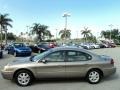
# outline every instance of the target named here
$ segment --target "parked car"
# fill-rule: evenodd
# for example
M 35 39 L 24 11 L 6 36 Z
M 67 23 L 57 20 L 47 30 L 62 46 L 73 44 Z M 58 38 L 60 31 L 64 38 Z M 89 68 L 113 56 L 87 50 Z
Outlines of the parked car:
M 112 43 L 108 43 L 109 47 L 114 48 L 116 47 L 116 44 Z
M 40 53 L 40 48 L 39 50 L 38 46 L 34 45 L 30 45 L 27 47 L 30 47 L 32 51 L 32 52 L 36 53 Z
M 88 43 L 80 43 L 81 46 L 85 49 L 93 49 L 94 47 Z
M 51 42 L 50 44 L 49 42 L 49 47 L 52 48 L 58 47 L 57 46 L 57 44 L 53 42 Z
M 40 52 L 43 52 L 48 50 L 54 47 L 51 47 L 47 44 L 39 44 L 38 47 L 40 48 Z
M 6 79 L 15 80 L 16 83 L 21 86 L 26 86 L 31 84 L 33 80 L 37 79 L 58 78 L 68 78 L 81 77 L 85 77 L 88 81 L 89 83 L 94 84 L 98 83 L 101 81 L 102 77 L 111 75 L 115 73 L 116 72 L 116 68 L 114 65 L 114 60 L 110 57 L 101 55 L 97 55 L 88 51 L 84 49 L 75 48 L 63 47 L 56 47 L 58 48 L 53 48 L 47 51 L 42 53 L 35 56 L 25 58 L 21 60 L 16 60 L 6 65 L 1 72 L 2 76 Z
M 83 50 L 83 47 L 81 45 L 72 43 L 66 43 L 68 44 L 63 44 L 58 47 L 69 47 L 78 48 L 82 48 Z
M 90 43 L 90 46 L 94 48 L 95 49 L 99 49 L 101 47 L 99 45 L 94 43 Z
M 106 45 L 101 43 L 97 44 L 101 47 L 99 48 L 106 48 Z
M 52 47 L 51 47 L 47 44 L 37 44 L 39 45 L 35 44 L 37 45 L 31 45 L 29 46 L 32 50 L 34 53 L 41 53 L 50 49 L 50 48 L 54 48 Z
M 6 46 L 5 44 L 4 50 L 7 51 L 10 49 L 11 45 L 12 44 L 7 44 Z
M 25 55 L 23 56 L 27 55 L 29 56 L 30 54 L 31 56 L 32 50 L 28 47 L 26 46 L 22 43 L 13 43 L 13 44 L 9 46 L 8 53 L 9 54 L 11 54 L 15 56 L 15 57 L 21 55 Z

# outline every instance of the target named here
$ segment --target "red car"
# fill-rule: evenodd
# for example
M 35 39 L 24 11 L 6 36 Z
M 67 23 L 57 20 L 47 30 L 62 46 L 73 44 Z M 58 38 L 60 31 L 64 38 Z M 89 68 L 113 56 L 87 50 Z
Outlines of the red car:
M 108 43 L 109 47 L 114 48 L 116 47 L 116 44 L 112 43 Z

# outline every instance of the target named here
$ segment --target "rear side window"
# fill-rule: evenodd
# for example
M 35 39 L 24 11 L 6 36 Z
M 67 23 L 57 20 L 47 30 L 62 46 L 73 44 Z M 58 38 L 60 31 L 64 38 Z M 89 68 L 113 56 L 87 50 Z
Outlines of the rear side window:
M 78 51 L 67 51 L 67 60 L 71 62 L 82 61 L 87 61 L 92 59 L 92 56 L 86 53 Z

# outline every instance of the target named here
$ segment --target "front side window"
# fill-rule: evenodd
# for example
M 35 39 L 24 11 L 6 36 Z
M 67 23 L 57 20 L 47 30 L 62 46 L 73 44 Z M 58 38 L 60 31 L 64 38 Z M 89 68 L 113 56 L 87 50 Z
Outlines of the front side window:
M 56 51 L 58 52 L 53 52 L 49 54 L 49 55 L 45 57 L 45 61 L 46 60 L 49 62 L 63 62 L 64 60 L 64 52 L 62 51 Z
M 67 60 L 72 62 L 77 61 L 84 61 L 91 60 L 93 58 L 88 54 L 83 52 L 77 51 L 68 51 L 67 54 Z

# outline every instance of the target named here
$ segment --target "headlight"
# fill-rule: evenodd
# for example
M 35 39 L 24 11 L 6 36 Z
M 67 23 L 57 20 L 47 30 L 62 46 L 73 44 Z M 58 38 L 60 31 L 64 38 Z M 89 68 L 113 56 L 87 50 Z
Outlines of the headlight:
M 17 50 L 18 52 L 22 52 L 22 50 L 18 49 Z

